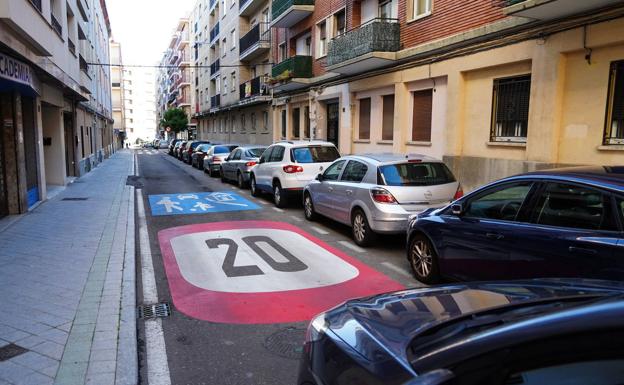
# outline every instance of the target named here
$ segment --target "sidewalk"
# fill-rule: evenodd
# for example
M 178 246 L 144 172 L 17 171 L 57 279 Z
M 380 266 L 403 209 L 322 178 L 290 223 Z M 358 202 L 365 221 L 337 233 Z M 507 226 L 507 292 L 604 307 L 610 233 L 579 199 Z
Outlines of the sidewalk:
M 136 384 L 138 379 L 136 324 L 134 225 L 134 188 L 126 185 L 126 177 L 133 174 L 133 153 L 121 150 L 90 173 L 71 184 L 62 192 L 24 216 L 0 233 L 0 322 L 0 384 Z

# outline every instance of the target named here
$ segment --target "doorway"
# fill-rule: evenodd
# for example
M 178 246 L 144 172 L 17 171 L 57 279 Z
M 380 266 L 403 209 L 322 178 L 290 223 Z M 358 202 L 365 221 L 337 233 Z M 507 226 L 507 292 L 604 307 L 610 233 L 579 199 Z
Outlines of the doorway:
M 6 174 L 6 157 L 4 133 L 6 129 L 12 129 L 13 121 L 8 119 L 13 116 L 11 94 L 7 93 L 0 93 L 0 170 L 0 218 L 9 214 L 8 209 L 8 198 Z M 6 127 L 9 123 L 11 127 Z
M 326 104 L 327 112 L 327 141 L 333 143 L 338 148 L 339 126 L 340 125 L 339 118 L 339 102 L 334 102 Z
M 28 208 L 32 207 L 34 204 L 40 200 L 39 191 L 39 161 L 37 141 L 37 135 L 35 125 L 35 106 L 34 99 L 22 95 L 21 99 L 22 107 L 22 119 L 24 143 L 24 148 L 26 175 L 27 203 Z
M 75 148 L 76 144 L 74 138 L 73 121 L 73 117 L 71 112 L 63 112 L 64 134 L 65 149 L 66 171 L 66 175 L 69 177 L 76 177 L 75 166 Z

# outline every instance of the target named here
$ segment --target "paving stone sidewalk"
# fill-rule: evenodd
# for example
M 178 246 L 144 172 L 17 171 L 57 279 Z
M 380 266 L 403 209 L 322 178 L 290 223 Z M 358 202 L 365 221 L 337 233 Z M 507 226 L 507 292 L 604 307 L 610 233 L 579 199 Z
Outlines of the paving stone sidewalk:
M 134 188 L 126 185 L 127 176 L 133 174 L 133 153 L 125 150 L 115 154 L 91 172 L 77 180 L 61 193 L 18 220 L 0 233 L 0 369 L 0 384 L 107 384 L 136 384 L 138 380 L 136 325 L 134 225 Z

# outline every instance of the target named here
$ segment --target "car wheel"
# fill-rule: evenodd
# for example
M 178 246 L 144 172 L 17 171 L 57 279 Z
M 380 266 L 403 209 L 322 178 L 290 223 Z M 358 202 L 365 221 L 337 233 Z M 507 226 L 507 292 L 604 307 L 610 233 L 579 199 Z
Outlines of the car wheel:
M 260 194 L 257 188 L 255 177 L 256 176 L 252 175 L 250 177 L 250 187 L 251 195 L 255 197 L 258 197 Z
M 208 172 L 209 168 L 203 167 L 203 169 L 204 173 L 208 173 L 209 171 Z
M 376 239 L 376 234 L 372 230 L 369 225 L 368 221 L 365 214 L 362 210 L 358 209 L 352 214 L 352 228 L 353 238 L 356 244 L 360 246 L 369 246 Z
M 243 178 L 242 173 L 239 171 L 237 174 L 237 184 L 240 189 L 244 189 L 246 186 L 245 187 L 245 182 Z
M 276 207 L 281 208 L 285 207 L 287 204 L 287 199 L 286 195 L 279 182 L 278 182 L 273 186 L 273 191 L 274 203 Z
M 317 215 L 314 209 L 313 203 L 310 194 L 306 192 L 304 195 L 304 215 L 307 220 L 312 221 L 316 219 Z
M 430 241 L 423 234 L 416 234 L 410 242 L 408 252 L 408 257 L 412 271 L 417 280 L 426 284 L 434 284 L 440 282 L 440 277 L 438 263 L 438 259 L 434 249 Z

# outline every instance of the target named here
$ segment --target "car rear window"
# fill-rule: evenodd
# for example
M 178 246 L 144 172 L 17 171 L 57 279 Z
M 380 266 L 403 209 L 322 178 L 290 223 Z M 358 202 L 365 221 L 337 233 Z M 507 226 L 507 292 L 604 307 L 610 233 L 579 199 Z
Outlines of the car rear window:
M 253 157 L 260 157 L 266 149 L 267 148 L 255 148 L 247 150 L 247 155 Z
M 340 157 L 340 156 L 336 148 L 332 146 L 309 146 L 303 147 L 295 148 L 291 150 L 291 156 L 294 162 L 301 163 L 315 163 L 332 162 Z
M 215 146 L 214 151 L 215 154 L 219 154 L 228 153 L 231 151 L 230 147 L 224 146 Z M 235 146 L 234 148 L 236 148 Z
M 455 182 L 456 180 L 448 168 L 442 163 L 402 163 L 383 166 L 379 167 L 378 179 L 379 184 L 391 186 L 429 186 L 445 184 Z
M 201 145 L 207 143 L 205 142 L 194 142 L 191 144 L 191 148 L 195 149 L 196 148 Z

